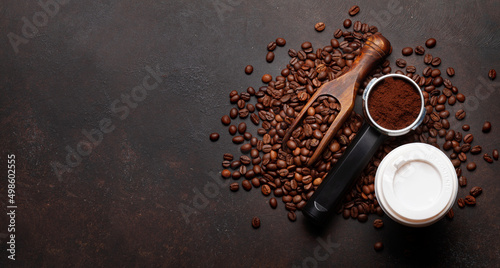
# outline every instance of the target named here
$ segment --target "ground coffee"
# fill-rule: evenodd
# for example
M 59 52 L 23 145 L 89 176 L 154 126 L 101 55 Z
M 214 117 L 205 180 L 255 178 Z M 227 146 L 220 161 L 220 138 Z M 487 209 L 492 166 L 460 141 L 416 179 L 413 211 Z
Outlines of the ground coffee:
M 421 99 L 420 95 L 411 84 L 401 79 L 390 77 L 379 83 L 370 93 L 368 101 L 368 108 L 371 116 L 377 124 L 387 129 L 394 130 L 402 129 L 412 124 L 417 118 L 421 109 Z

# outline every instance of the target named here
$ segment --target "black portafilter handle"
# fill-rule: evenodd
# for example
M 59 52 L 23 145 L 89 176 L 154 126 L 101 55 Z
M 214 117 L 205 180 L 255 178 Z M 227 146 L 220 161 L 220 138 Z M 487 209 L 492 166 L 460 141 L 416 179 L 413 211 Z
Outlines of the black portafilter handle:
M 313 195 L 308 201 L 302 212 L 309 219 L 314 223 L 318 225 L 322 225 L 328 219 L 330 214 L 335 210 L 342 199 L 366 166 L 378 148 L 387 137 L 368 124 L 366 122 L 357 133 L 355 138 L 339 160 L 329 172 Z

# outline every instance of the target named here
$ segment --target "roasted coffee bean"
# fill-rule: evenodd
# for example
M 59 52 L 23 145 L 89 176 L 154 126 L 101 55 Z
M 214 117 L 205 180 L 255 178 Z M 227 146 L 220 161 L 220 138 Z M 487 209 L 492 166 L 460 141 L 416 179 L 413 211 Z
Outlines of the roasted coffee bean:
M 452 106 L 456 103 L 456 97 L 454 96 L 450 96 L 448 100 L 448 104 Z
M 463 139 L 464 143 L 470 143 L 468 144 L 472 143 L 472 142 L 474 138 L 473 134 L 467 134 Z
M 237 132 L 237 127 L 234 125 L 230 125 L 228 129 L 228 130 L 231 135 L 235 135 Z M 233 141 L 234 143 L 234 140 Z
M 257 114 L 252 113 L 250 116 L 250 119 L 253 124 L 258 125 L 260 121 L 260 120 Z
M 252 148 L 251 144 L 248 143 L 243 145 L 240 148 L 241 152 L 246 153 L 250 152 L 250 151 Z
M 436 39 L 432 38 L 429 38 L 425 43 L 426 47 L 431 48 L 435 47 L 436 43 Z
M 493 163 L 493 158 L 486 153 L 483 155 L 483 158 L 486 162 L 491 163 Z
M 282 46 L 281 47 L 286 45 L 286 40 L 283 38 L 277 38 L 276 41 L 275 41 L 278 46 Z
M 316 31 L 321 32 L 325 29 L 325 24 L 323 22 L 319 22 L 317 23 L 316 23 L 314 28 L 315 28 Z
M 246 155 L 242 155 L 241 157 L 240 155 L 240 160 L 241 164 L 245 165 L 249 165 L 251 162 L 251 161 L 250 157 Z
M 224 169 L 223 171 L 222 169 L 221 176 L 225 178 L 229 178 L 231 175 L 231 171 L 227 170 L 229 169 Z
M 224 161 L 225 160 L 232 161 L 234 157 L 233 155 L 229 153 L 225 153 L 223 156 Z
M 434 78 L 432 83 L 433 83 L 434 86 L 437 87 L 441 86 L 443 84 L 443 80 L 441 76 L 438 76 Z
M 236 181 L 235 183 L 231 183 L 230 186 L 230 190 L 234 192 L 238 191 L 239 189 L 239 185 Z
M 449 77 L 453 77 L 455 74 L 455 72 L 454 68 L 450 67 L 448 67 L 446 71 L 446 72 Z
M 225 169 L 226 168 L 230 167 L 232 163 L 230 163 L 232 162 L 228 160 L 224 160 L 222 163 L 222 165 Z
M 461 198 L 458 198 L 457 203 L 460 208 L 466 207 L 465 206 L 465 200 Z
M 373 223 L 373 226 L 377 229 L 378 229 L 382 228 L 384 224 L 382 219 L 375 219 Z
M 476 204 L 476 200 L 475 197 L 474 197 L 471 195 L 467 195 L 465 198 L 465 204 L 469 205 L 470 206 L 474 206 Z
M 266 60 L 269 64 L 270 63 L 274 60 L 275 56 L 274 52 L 270 51 L 268 51 L 266 55 Z
M 465 162 L 467 159 L 467 157 L 464 152 L 460 152 L 458 155 L 458 159 L 462 162 Z
M 396 65 L 401 68 L 407 67 L 406 66 L 407 63 L 406 60 L 399 58 L 396 61 Z
M 454 217 L 454 212 L 452 208 L 447 212 L 446 217 L 449 219 L 453 219 Z
M 369 219 L 368 218 L 367 214 L 359 214 L 357 218 L 359 222 L 365 222 Z M 363 204 L 365 204 L 364 202 Z
M 259 228 L 261 223 L 259 218 L 257 217 L 253 217 L 251 223 L 253 228 L 257 229 L 258 228 Z
M 272 51 L 275 50 L 276 46 L 277 46 L 276 42 L 273 41 L 271 42 L 267 45 L 267 49 L 268 51 Z
M 235 136 L 234 138 L 233 136 L 232 142 L 236 144 L 240 144 L 244 142 L 244 137 L 242 136 Z
M 456 119 L 459 120 L 463 120 L 465 118 L 466 114 L 466 112 L 462 109 L 461 109 L 457 111 L 455 115 Z
M 350 216 L 350 209 L 344 209 L 343 212 L 343 218 L 346 219 L 350 218 L 351 214 Z
M 415 49 L 415 54 L 419 55 L 423 55 L 425 52 L 425 48 L 422 46 L 416 46 Z
M 348 12 L 350 16 L 354 16 L 359 13 L 360 9 L 360 7 L 356 5 L 355 5 L 351 7 Z
M 474 197 L 478 197 L 482 192 L 482 188 L 477 186 L 473 186 L 475 187 L 472 187 L 470 191 L 470 195 L 472 195 Z
M 239 133 L 242 134 L 244 134 L 246 132 L 247 126 L 245 122 L 241 122 L 238 126 L 238 128 L 237 128 Z
M 492 155 L 492 157 L 496 160 L 500 159 L 499 158 L 499 151 L 496 149 L 494 149 Z
M 427 64 L 431 64 L 431 63 L 433 59 L 432 55 L 430 54 L 426 54 L 424 57 L 424 63 Z
M 261 190 L 262 194 L 264 194 L 266 196 L 270 194 L 271 193 L 271 189 L 269 185 L 265 184 L 263 186 L 262 184 Z
M 416 67 L 414 66 L 407 66 L 406 69 L 407 72 L 410 73 L 415 73 L 416 71 Z
M 346 29 L 351 27 L 352 23 L 353 22 L 349 19 L 345 19 L 343 23 L 343 25 Z
M 489 121 L 485 121 L 482 127 L 482 132 L 485 133 L 486 133 L 490 132 L 491 128 L 491 123 Z
M 470 129 L 470 125 L 466 124 L 465 123 L 462 127 L 463 130 L 465 131 L 469 131 Z
M 459 184 L 461 187 L 465 187 L 467 184 L 467 178 L 464 176 L 460 176 L 458 180 L 459 180 Z
M 232 174 L 232 178 L 236 180 L 240 178 L 241 177 L 241 173 L 238 171 L 234 171 Z
M 258 178 L 252 178 L 251 181 L 252 185 L 256 188 L 260 187 L 260 182 Z
M 220 135 L 217 133 L 211 133 L 210 136 L 210 140 L 213 141 L 217 141 L 219 139 Z
M 472 171 L 476 169 L 476 165 L 475 162 L 471 162 L 469 163 L 468 163 L 466 167 L 467 167 L 467 170 Z
M 234 108 L 231 109 L 229 114 L 230 118 L 235 119 L 238 115 L 238 109 Z
M 231 122 L 231 120 L 229 116 L 225 115 L 221 118 L 221 122 L 225 125 L 229 125 Z
M 362 27 L 362 23 L 360 21 L 356 21 L 353 26 L 353 30 L 357 32 L 361 31 Z
M 244 108 L 244 109 L 239 110 L 239 117 L 243 119 L 247 117 L 248 117 L 249 113 L 248 109 Z
M 264 83 L 268 83 L 272 81 L 272 76 L 269 74 L 264 74 L 262 77 L 262 82 Z
M 374 245 L 374 249 L 375 251 L 379 251 L 383 250 L 384 247 L 382 242 L 376 242 Z
M 252 185 L 250 181 L 245 179 L 245 180 L 242 181 L 242 186 L 246 191 L 250 191 L 252 189 Z
M 289 212 L 288 213 L 288 219 L 293 222 L 296 221 L 297 217 L 295 213 L 296 212 L 291 211 Z
M 464 144 L 463 144 L 461 148 L 461 152 L 466 153 L 470 151 L 471 147 L 471 145 L 467 143 L 466 143 Z
M 494 80 L 496 77 L 496 71 L 494 69 L 490 69 L 488 73 L 488 77 L 492 80 Z
M 410 47 L 406 47 L 402 49 L 402 54 L 405 56 L 409 56 L 413 54 L 413 49 Z
M 458 168 L 460 166 L 461 162 L 459 159 L 455 159 L 451 160 L 452 163 L 455 168 Z
M 251 65 L 247 65 L 245 68 L 245 73 L 247 74 L 251 74 L 253 71 L 253 66 Z
M 456 95 L 456 99 L 460 102 L 464 102 L 466 98 L 465 95 L 461 94 L 463 93 L 459 93 Z
M 277 208 L 277 202 L 276 198 L 272 197 L 269 202 L 269 203 L 272 209 L 273 207 L 273 209 Z
M 482 149 L 482 147 L 478 145 L 474 146 L 473 146 L 470 151 L 472 155 L 473 154 L 477 154 L 481 153 Z

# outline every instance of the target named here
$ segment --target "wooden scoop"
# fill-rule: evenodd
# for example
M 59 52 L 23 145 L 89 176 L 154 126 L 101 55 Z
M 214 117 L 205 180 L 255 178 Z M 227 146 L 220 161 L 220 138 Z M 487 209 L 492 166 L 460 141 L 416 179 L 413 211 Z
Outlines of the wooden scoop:
M 390 42 L 380 34 L 376 34 L 369 37 L 362 48 L 360 54 L 352 64 L 350 70 L 336 79 L 322 85 L 308 101 L 287 131 L 283 139 L 282 145 L 286 150 L 286 143 L 291 136 L 293 131 L 303 119 L 307 112 L 307 110 L 317 98 L 323 95 L 329 95 L 336 98 L 341 106 L 340 111 L 322 139 L 311 158 L 308 160 L 307 165 L 312 166 L 318 160 L 325 148 L 327 148 L 332 139 L 352 112 L 354 105 L 357 92 L 361 84 L 366 77 L 378 63 L 390 54 L 391 48 Z

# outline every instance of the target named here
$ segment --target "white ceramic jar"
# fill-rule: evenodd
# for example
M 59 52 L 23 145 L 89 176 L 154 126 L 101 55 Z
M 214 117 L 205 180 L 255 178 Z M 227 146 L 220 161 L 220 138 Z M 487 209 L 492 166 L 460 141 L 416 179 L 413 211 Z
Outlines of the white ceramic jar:
M 441 219 L 452 207 L 456 199 L 458 188 L 458 183 L 455 169 L 446 155 L 440 150 L 433 146 L 422 143 L 411 143 L 399 147 L 390 152 L 379 165 L 375 178 L 375 193 L 380 206 L 390 218 L 402 224 L 413 227 L 422 227 L 430 225 Z

